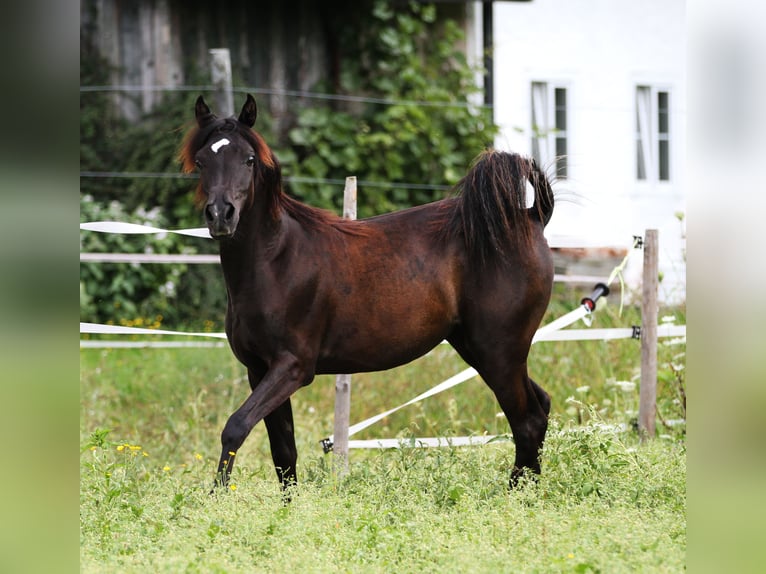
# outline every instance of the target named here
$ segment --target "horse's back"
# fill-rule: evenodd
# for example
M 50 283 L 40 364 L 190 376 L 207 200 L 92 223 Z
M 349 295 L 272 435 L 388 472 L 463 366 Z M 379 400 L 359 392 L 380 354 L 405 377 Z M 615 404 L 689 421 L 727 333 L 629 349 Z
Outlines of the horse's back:
M 428 351 L 445 338 L 459 318 L 459 309 L 465 254 L 457 242 L 444 240 L 438 232 L 441 204 L 437 203 L 365 220 L 366 232 L 359 236 L 348 236 L 336 243 L 335 268 L 326 278 L 325 284 L 331 315 L 328 319 L 319 366 L 323 372 L 344 372 L 382 370 L 408 362 Z

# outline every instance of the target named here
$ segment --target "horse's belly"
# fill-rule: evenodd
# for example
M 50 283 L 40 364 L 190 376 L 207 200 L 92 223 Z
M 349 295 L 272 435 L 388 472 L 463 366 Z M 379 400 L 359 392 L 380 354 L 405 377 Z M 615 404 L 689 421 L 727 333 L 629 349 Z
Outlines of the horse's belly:
M 424 355 L 442 341 L 445 337 L 439 337 L 427 341 L 409 342 L 385 340 L 371 341 L 369 345 L 351 345 L 319 358 L 316 370 L 316 374 L 335 374 L 369 372 L 391 369 L 410 362 Z
M 319 357 L 317 373 L 343 373 L 376 371 L 388 369 L 410 362 L 426 353 L 446 338 L 455 323 L 456 315 L 452 308 L 436 298 L 416 305 L 417 297 L 404 304 L 387 301 L 380 301 L 357 313 L 343 313 L 330 325 Z

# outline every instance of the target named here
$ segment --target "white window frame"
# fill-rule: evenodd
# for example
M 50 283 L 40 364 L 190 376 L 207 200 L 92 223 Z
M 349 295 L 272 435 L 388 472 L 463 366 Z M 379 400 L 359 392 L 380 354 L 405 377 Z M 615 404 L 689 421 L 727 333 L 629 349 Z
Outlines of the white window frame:
M 672 183 L 674 175 L 673 154 L 674 141 L 672 104 L 673 100 L 673 90 L 666 86 L 658 85 L 637 84 L 635 92 L 635 177 L 639 182 L 656 183 Z M 666 119 L 666 131 L 660 132 L 659 111 L 659 100 L 660 94 L 666 94 L 667 98 Z M 660 142 L 667 142 L 665 162 L 662 166 L 660 154 L 661 147 Z
M 570 177 L 569 170 L 571 110 L 571 96 L 569 87 L 566 83 L 534 80 L 530 84 L 530 103 L 531 145 L 532 153 L 539 165 L 545 168 L 551 165 L 555 165 L 557 179 L 566 179 Z M 557 125 L 556 90 L 563 90 L 566 99 L 565 103 L 564 126 Z M 557 151 L 561 144 L 566 152 L 560 156 Z

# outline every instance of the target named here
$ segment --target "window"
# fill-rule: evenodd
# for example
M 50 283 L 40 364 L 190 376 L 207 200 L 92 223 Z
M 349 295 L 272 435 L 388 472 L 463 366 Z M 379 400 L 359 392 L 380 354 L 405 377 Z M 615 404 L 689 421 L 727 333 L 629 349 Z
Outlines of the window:
M 668 91 L 658 90 L 648 86 L 638 86 L 636 90 L 636 176 L 638 180 L 647 181 L 670 181 L 670 95 Z
M 557 179 L 566 179 L 568 175 L 568 164 L 567 160 L 568 146 L 568 137 L 567 133 L 568 113 L 567 88 L 543 82 L 533 82 L 531 86 L 532 134 L 532 153 L 539 165 L 546 167 L 555 161 Z

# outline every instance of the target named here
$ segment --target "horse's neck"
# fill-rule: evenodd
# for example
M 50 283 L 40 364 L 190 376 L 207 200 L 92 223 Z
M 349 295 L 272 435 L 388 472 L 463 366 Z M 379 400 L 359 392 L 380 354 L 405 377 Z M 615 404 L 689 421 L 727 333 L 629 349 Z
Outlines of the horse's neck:
M 258 212 L 251 209 L 243 213 L 234 238 L 225 241 L 220 244 L 220 253 L 223 272 L 229 291 L 239 291 L 244 282 L 251 286 L 253 276 L 257 274 L 275 258 L 286 241 L 287 223 L 283 215 L 275 221 L 264 212 Z

